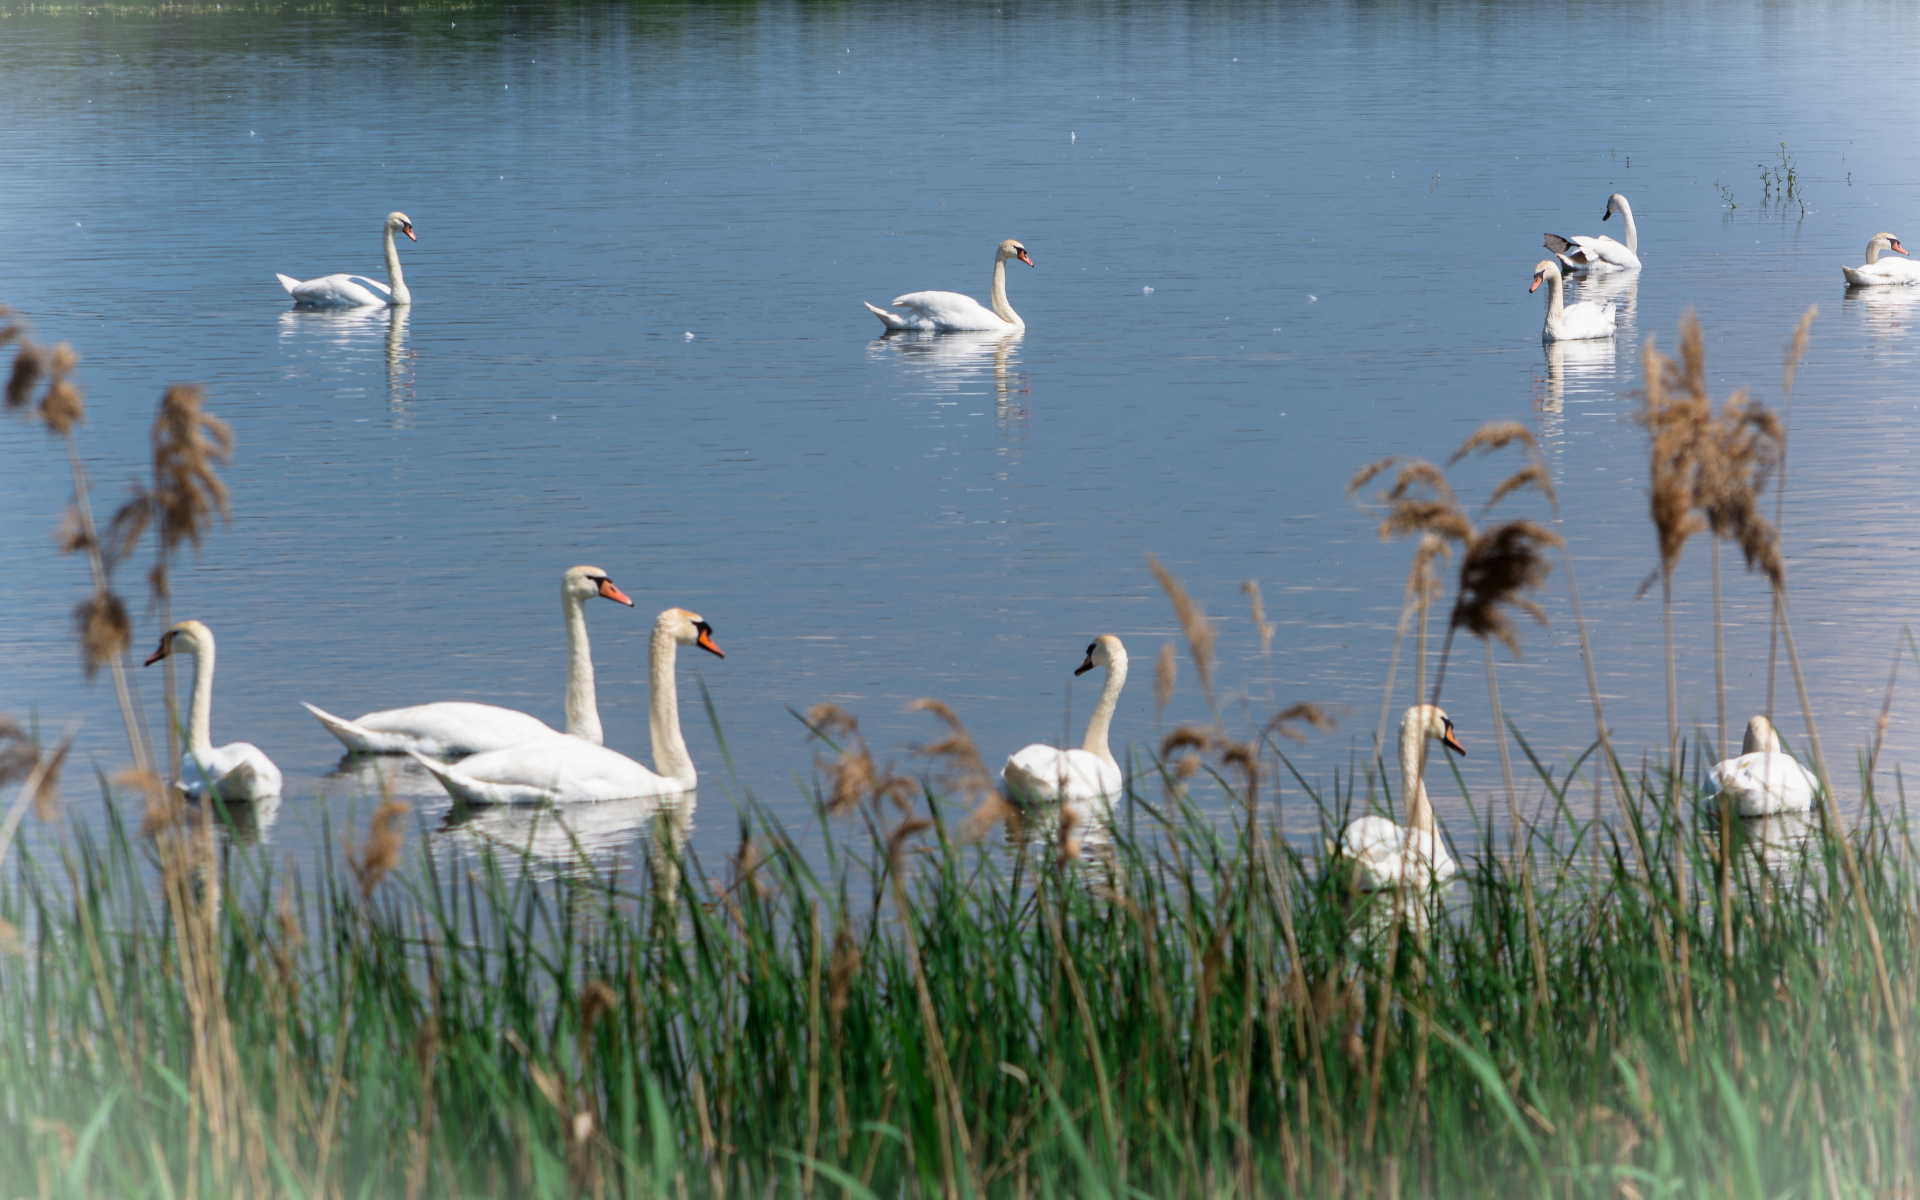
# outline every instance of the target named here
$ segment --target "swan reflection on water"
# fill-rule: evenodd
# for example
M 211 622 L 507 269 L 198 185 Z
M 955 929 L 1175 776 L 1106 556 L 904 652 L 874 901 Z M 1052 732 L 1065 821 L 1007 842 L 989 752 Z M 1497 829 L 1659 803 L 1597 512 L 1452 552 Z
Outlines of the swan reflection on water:
M 993 380 L 997 415 L 1004 417 L 1015 393 L 1024 393 L 1018 375 L 1011 369 L 1015 362 L 1012 356 L 1022 339 L 1024 330 L 1003 331 L 990 330 L 940 333 L 892 332 L 869 342 L 869 358 L 878 359 L 889 355 L 933 390 L 958 389 L 990 369 Z
M 1891 339 L 1904 337 L 1912 328 L 1916 314 L 1920 312 L 1920 286 L 1912 285 L 1874 287 L 1848 287 L 1842 299 L 1842 311 L 1849 319 L 1858 321 L 1879 338 Z
M 1592 399 L 1612 399 L 1616 393 L 1616 346 L 1610 339 L 1545 342 L 1547 374 L 1545 396 L 1541 406 L 1544 412 L 1561 413 L 1570 394 L 1577 401 Z
M 226 841 L 234 845 L 249 847 L 257 847 L 270 841 L 268 835 L 277 821 L 283 798 L 278 793 L 251 801 L 210 801 L 214 818 Z M 187 801 L 190 810 L 197 810 L 199 801 Z
M 1577 299 L 1602 305 L 1611 302 L 1615 305 L 1616 337 L 1631 333 L 1634 320 L 1640 271 L 1636 270 L 1581 274 L 1572 280 L 1578 287 Z
M 489 848 L 499 855 L 524 857 L 529 867 L 543 866 L 560 875 L 582 865 L 612 866 L 641 834 L 647 838 L 647 855 L 658 881 L 668 889 L 678 889 L 678 859 L 689 838 L 697 796 L 693 791 L 670 796 L 546 806 L 450 807 L 436 832 L 436 840 L 476 853 Z
M 411 306 L 332 309 L 290 308 L 279 313 L 281 343 L 327 361 L 329 366 L 351 375 L 354 363 L 370 355 L 377 349 L 383 358 L 389 410 L 396 418 L 405 414 L 407 402 L 413 399 L 413 352 L 407 348 L 407 332 Z
M 1808 864 L 1813 832 L 1813 813 L 1790 811 L 1759 817 L 1736 817 L 1732 819 L 1733 842 L 1741 862 L 1760 867 L 1777 880 L 1789 878 Z M 1720 821 L 1717 811 L 1710 809 L 1703 811 L 1707 837 L 1718 840 Z

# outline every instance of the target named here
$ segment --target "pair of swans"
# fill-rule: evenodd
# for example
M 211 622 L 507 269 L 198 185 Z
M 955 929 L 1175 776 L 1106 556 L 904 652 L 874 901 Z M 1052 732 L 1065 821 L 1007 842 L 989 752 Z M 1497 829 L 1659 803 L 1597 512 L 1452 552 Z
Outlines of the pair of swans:
M 302 703 L 350 753 L 418 753 L 436 757 L 457 757 L 502 749 L 537 738 L 560 736 L 550 725 L 528 714 L 494 705 L 460 701 L 447 701 L 368 713 L 349 722 L 309 704 Z M 594 745 L 603 741 L 583 605 L 597 596 L 632 608 L 633 603 L 600 568 L 583 565 L 570 568 L 562 575 L 561 594 L 568 649 L 565 701 L 566 733 Z
M 390 283 L 383 283 L 364 276 L 337 274 L 301 281 L 285 274 L 277 274 L 277 278 L 298 307 L 321 308 L 344 308 L 370 306 L 403 306 L 411 304 L 411 295 L 405 283 L 395 240 L 395 232 L 402 232 L 411 240 L 417 242 L 410 219 L 402 212 L 389 213 L 384 223 L 383 246 L 386 270 Z
M 1783 750 L 1777 732 L 1764 715 L 1755 715 L 1747 724 L 1740 756 L 1717 763 L 1709 770 L 1710 795 L 1732 803 L 1740 817 L 1761 817 L 1793 812 L 1805 812 L 1811 809 L 1819 786 L 1815 776 Z
M 1881 232 L 1874 235 L 1867 245 L 1864 265 L 1856 268 L 1843 266 L 1843 275 L 1850 286 L 1912 285 L 1920 282 L 1920 265 L 1905 259 L 1879 259 L 1880 250 L 1887 249 L 1904 256 L 1908 253 L 1894 234 Z
M 209 628 L 195 619 L 177 623 L 164 633 L 157 648 L 143 663 L 148 667 L 176 653 L 192 655 L 194 670 L 185 748 L 179 763 L 179 786 L 193 800 L 209 795 L 224 801 L 265 801 L 278 797 L 282 789 L 282 775 L 278 767 L 256 746 L 242 741 L 214 748 L 210 735 L 213 674 L 216 656 L 215 640 Z
M 1006 262 L 1016 258 L 1031 267 L 1035 265 L 1024 246 L 1015 239 L 1007 239 L 997 248 L 992 276 L 990 308 L 963 294 L 943 291 L 923 291 L 898 296 L 890 304 L 900 312 L 893 312 L 868 304 L 864 305 L 890 330 L 933 332 L 1024 329 L 1024 322 L 1008 303 L 1006 293 Z

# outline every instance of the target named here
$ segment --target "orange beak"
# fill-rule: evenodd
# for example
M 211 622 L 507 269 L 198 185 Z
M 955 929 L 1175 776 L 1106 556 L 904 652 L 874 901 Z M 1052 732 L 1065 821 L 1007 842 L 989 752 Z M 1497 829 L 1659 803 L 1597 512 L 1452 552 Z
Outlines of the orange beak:
M 1465 749 L 1457 739 L 1451 725 L 1449 724 L 1442 738 L 1443 744 L 1451 751 L 1464 757 L 1466 753 Z
M 1017 251 L 1017 257 L 1028 266 L 1032 267 L 1035 265 L 1025 250 Z
M 1532 282 L 1529 288 L 1530 293 L 1534 292 L 1540 285 L 1544 277 L 1540 274 L 1536 274 L 1533 278 Z
M 711 631 L 703 628 L 698 635 L 697 643 L 700 647 L 716 656 L 724 659 L 725 654 L 712 639 Z
M 418 241 L 411 226 L 406 226 L 402 230 L 410 240 L 416 242 Z
M 632 607 L 634 602 L 607 579 L 600 582 L 598 594 L 607 599 Z
M 1897 240 L 1892 243 L 1891 247 L 1894 251 L 1902 254 L 1907 256 L 1909 252 L 1905 250 Z

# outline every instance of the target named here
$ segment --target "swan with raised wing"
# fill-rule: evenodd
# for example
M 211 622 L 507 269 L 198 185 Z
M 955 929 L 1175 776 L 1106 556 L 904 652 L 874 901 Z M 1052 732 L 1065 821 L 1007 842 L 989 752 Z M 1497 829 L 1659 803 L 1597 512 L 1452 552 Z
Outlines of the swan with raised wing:
M 1464 756 L 1465 751 L 1455 736 L 1453 723 L 1441 708 L 1423 704 L 1407 708 L 1400 726 L 1399 749 L 1402 789 L 1407 805 L 1408 825 L 1402 826 L 1382 816 L 1364 816 L 1349 823 L 1342 831 L 1338 851 L 1354 862 L 1358 886 L 1364 890 L 1382 890 L 1406 883 L 1421 890 L 1452 877 L 1458 871 L 1439 835 L 1423 779 L 1426 741 L 1437 740 L 1449 750 Z
M 991 287 L 991 308 L 985 307 L 969 296 L 947 291 L 923 291 L 898 296 L 891 303 L 896 312 L 865 304 L 889 330 L 908 330 L 934 332 L 969 330 L 1002 330 L 1024 327 L 1024 322 L 1008 303 L 1006 293 L 1006 262 L 1016 258 L 1031 267 L 1035 265 L 1024 246 L 1014 238 L 1001 242 L 996 252 Z
M 1743 740 L 1741 756 L 1716 763 L 1709 772 L 1710 794 L 1732 800 L 1740 816 L 1753 817 L 1811 810 L 1819 786 L 1815 776 L 1783 750 L 1776 730 L 1764 715 L 1755 715 L 1748 723 Z
M 383 244 L 386 270 L 390 284 L 359 275 L 335 274 L 304 281 L 285 274 L 276 275 L 297 306 L 317 308 L 341 308 L 367 306 L 409 305 L 412 297 L 405 283 L 394 235 L 401 231 L 411 240 L 417 242 L 410 219 L 402 212 L 389 213 L 384 225 Z
M 179 764 L 179 785 L 189 797 L 197 799 L 209 792 L 224 801 L 255 801 L 280 795 L 283 777 L 277 766 L 255 745 L 239 742 L 216 747 L 211 744 L 211 697 L 216 655 L 215 640 L 209 628 L 197 620 L 185 620 L 168 629 L 144 664 L 149 666 L 176 653 L 190 654 L 195 665 L 185 749 Z
M 1887 249 L 1904 256 L 1908 253 L 1894 234 L 1881 232 L 1874 235 L 1867 245 L 1864 264 L 1859 267 L 1843 267 L 1843 275 L 1850 286 L 1910 285 L 1920 282 L 1920 264 L 1904 259 L 1879 259 L 1880 250 Z
M 1550 233 L 1544 236 L 1545 245 L 1567 270 L 1601 272 L 1621 270 L 1639 270 L 1641 263 L 1637 255 L 1637 230 L 1629 203 L 1624 195 L 1617 193 L 1610 196 L 1602 218 L 1603 222 L 1617 211 L 1624 219 L 1625 244 L 1605 235 L 1565 237 Z
M 301 702 L 351 753 L 421 753 L 441 757 L 453 757 L 506 748 L 534 738 L 560 736 L 550 725 L 528 714 L 494 705 L 462 701 L 445 701 L 369 713 L 350 721 Z M 591 655 L 583 610 L 584 601 L 599 596 L 629 607 L 634 603 L 596 566 L 576 566 L 563 573 L 561 592 L 568 645 L 568 672 L 565 702 L 568 734 L 598 745 L 602 740 Z
M 1542 336 L 1547 341 L 1600 339 L 1612 337 L 1616 329 L 1615 306 L 1612 302 L 1601 304 L 1583 301 L 1568 305 L 1564 303 L 1562 273 L 1554 260 L 1541 260 L 1536 266 L 1529 292 L 1536 291 L 1544 281 L 1550 285 Z
M 1063 750 L 1044 744 L 1031 744 L 1010 756 L 1001 775 L 1012 798 L 1024 802 L 1107 806 L 1122 793 L 1125 778 L 1109 746 L 1109 727 L 1128 673 L 1128 657 L 1119 637 L 1104 634 L 1089 645 L 1083 663 L 1073 672 L 1077 676 L 1103 666 L 1106 671 L 1103 687 L 1080 748 Z
M 657 618 L 650 644 L 649 712 L 655 766 L 653 770 L 611 749 L 573 737 L 548 737 L 469 757 L 451 766 L 416 753 L 412 756 L 438 779 L 458 804 L 527 804 L 585 802 L 661 797 L 692 791 L 698 779 L 680 728 L 675 677 L 677 646 L 695 645 L 723 659 L 708 623 L 697 614 L 671 607 Z

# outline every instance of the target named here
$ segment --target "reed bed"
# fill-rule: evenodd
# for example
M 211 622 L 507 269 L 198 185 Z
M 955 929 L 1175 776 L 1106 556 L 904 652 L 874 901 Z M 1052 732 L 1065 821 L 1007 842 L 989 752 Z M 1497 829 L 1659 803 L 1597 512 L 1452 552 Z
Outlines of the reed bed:
M 1911 1036 L 1920 1032 L 1920 910 L 1903 795 L 1883 806 L 1865 752 L 1859 811 L 1844 822 L 1830 790 L 1805 818 L 1742 823 L 1701 796 L 1701 768 L 1725 736 L 1670 740 L 1630 770 L 1611 744 L 1595 688 L 1595 743 L 1571 766 L 1548 765 L 1499 711 L 1491 644 L 1521 649 L 1511 611 L 1534 614 L 1555 547 L 1573 580 L 1550 479 L 1523 427 L 1487 426 L 1454 456 L 1520 447 L 1527 461 L 1492 494 L 1539 493 L 1554 521 L 1477 524 L 1431 463 L 1375 463 L 1354 484 L 1393 470 L 1381 533 L 1417 539 L 1400 630 L 1415 626 L 1414 693 L 1438 698 L 1458 630 L 1485 645 L 1505 804 L 1466 794 L 1474 825 L 1449 831 L 1466 872 L 1435 892 L 1362 892 L 1328 840 L 1350 815 L 1397 806 L 1379 758 L 1315 787 L 1290 757 L 1327 714 L 1296 704 L 1237 741 L 1214 705 L 1214 627 L 1180 581 L 1154 561 L 1214 718 L 1134 758 L 1116 824 L 1020 812 L 1007 805 L 956 715 L 921 701 L 945 729 L 914 776 L 877 764 L 852 715 L 825 705 L 802 718 L 818 740 L 807 845 L 747 796 L 735 855 L 711 873 L 663 826 L 634 861 L 586 858 L 556 877 L 503 846 L 431 847 L 411 807 L 386 800 L 307 877 L 223 839 L 218 803 L 187 804 L 161 780 L 125 661 L 131 629 L 113 574 L 152 535 L 151 592 L 164 604 L 173 559 L 226 512 L 215 468 L 235 447 L 196 389 L 169 389 L 153 431 L 153 475 L 100 531 L 74 433 L 85 416 L 70 349 L 41 347 L 14 321 L 0 343 L 19 343 L 6 406 L 43 423 L 72 464 L 76 500 L 60 544 L 90 562 L 94 590 L 75 615 L 86 667 L 113 673 L 133 769 L 100 783 L 104 818 L 27 846 L 13 836 L 29 806 L 50 810 L 65 749 L 0 720 L 0 785 L 21 780 L 1 825 L 0 1197 L 1286 1196 L 1914 1197 L 1916 1150 Z M 1697 326 L 1686 326 L 1677 362 L 1648 347 L 1646 410 L 1663 591 L 1691 534 L 1734 542 L 1774 591 L 1776 627 L 1805 709 L 1776 539 L 1757 500 L 1780 459 L 1785 428 L 1742 396 L 1713 413 Z M 1430 693 L 1427 622 L 1453 558 L 1461 564 Z M 1162 707 L 1179 673 L 1171 645 L 1155 670 Z M 1263 654 L 1272 631 L 1248 589 Z M 1830 781 L 1809 714 L 1812 757 Z

